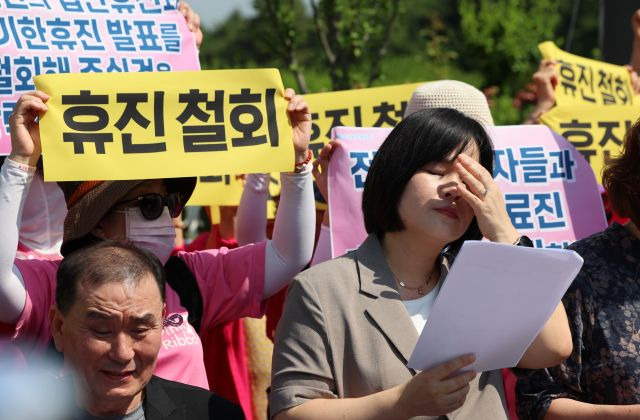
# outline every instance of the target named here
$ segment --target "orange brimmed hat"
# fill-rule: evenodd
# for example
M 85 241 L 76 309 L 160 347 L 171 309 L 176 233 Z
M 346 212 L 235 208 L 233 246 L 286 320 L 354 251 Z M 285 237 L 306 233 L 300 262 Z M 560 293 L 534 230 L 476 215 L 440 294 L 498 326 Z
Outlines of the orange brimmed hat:
M 67 181 L 58 183 L 64 194 L 68 212 L 64 222 L 64 233 L 61 252 L 64 256 L 69 249 L 69 244 L 88 235 L 116 203 L 120 202 L 128 193 L 146 180 L 128 180 L 124 181 Z M 177 192 L 181 194 L 185 204 L 194 190 L 196 183 L 196 177 L 187 178 L 170 178 L 164 180 L 168 192 Z

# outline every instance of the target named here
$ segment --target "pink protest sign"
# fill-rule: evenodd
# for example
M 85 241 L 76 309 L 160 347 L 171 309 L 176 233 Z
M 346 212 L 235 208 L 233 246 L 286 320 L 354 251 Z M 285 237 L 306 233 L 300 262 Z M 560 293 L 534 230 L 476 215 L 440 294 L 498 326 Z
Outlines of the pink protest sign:
M 50 0 L 13 0 L 0 2 L 0 133 L 0 155 L 7 155 L 10 151 L 8 119 L 18 98 L 24 93 L 35 90 L 32 76 L 48 73 L 91 72 L 122 72 L 199 70 L 200 66 L 193 36 L 188 29 L 184 18 L 177 10 L 177 0 L 78 0 L 72 1 Z
M 607 226 L 597 182 L 589 165 L 579 152 L 566 140 L 546 126 L 520 126 L 493 127 L 488 130 L 494 142 L 495 152 L 494 179 L 504 195 L 506 207 L 512 222 L 518 231 L 532 238 L 536 247 L 555 248 L 565 247 L 572 242 L 602 230 Z M 331 223 L 332 256 L 339 256 L 351 249 L 357 248 L 366 236 L 361 209 L 362 190 L 371 160 L 391 129 L 337 127 L 332 136 L 343 144 L 334 152 L 329 169 L 329 207 Z
M 328 182 L 329 195 L 328 206 L 331 224 L 331 245 L 333 257 L 342 255 L 347 251 L 358 247 L 367 236 L 362 215 L 361 205 L 364 182 L 371 162 L 377 150 L 393 128 L 371 128 L 337 127 L 332 129 L 332 139 L 341 141 L 341 146 L 334 151 L 329 165 Z

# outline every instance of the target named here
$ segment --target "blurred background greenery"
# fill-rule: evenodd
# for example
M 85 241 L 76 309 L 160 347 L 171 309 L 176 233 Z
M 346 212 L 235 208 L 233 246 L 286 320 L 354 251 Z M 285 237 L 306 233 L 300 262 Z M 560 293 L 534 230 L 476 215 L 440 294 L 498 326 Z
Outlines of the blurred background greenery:
M 515 99 L 518 91 L 524 89 L 539 64 L 538 43 L 552 39 L 559 47 L 579 55 L 599 59 L 598 42 L 599 0 L 270 0 L 254 0 L 255 14 L 250 16 L 234 13 L 213 28 L 205 27 L 200 56 L 202 69 L 231 68 L 274 67 L 280 68 L 285 85 L 310 93 L 373 86 L 388 85 L 448 78 L 465 81 L 485 91 L 490 101 L 496 125 L 517 124 L 525 118 L 529 105 Z

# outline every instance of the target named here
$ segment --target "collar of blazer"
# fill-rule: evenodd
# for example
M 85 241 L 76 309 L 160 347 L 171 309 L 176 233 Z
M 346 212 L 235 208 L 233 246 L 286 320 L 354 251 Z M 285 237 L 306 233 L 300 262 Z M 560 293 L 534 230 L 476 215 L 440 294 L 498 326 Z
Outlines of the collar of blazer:
M 363 298 L 365 311 L 372 319 L 379 329 L 386 337 L 395 349 L 398 355 L 406 365 L 418 339 L 417 331 L 410 318 L 398 292 L 392 271 L 386 261 L 381 244 L 377 237 L 371 234 L 367 238 L 355 252 L 355 256 L 360 287 L 360 291 Z M 448 262 L 443 258 L 441 269 L 441 279 L 448 273 Z
M 174 413 L 177 407 L 172 400 L 156 377 L 153 376 L 145 388 L 144 408 L 145 412 L 145 419 L 149 420 L 158 419 L 179 419 L 184 418 L 178 413 Z M 173 416 L 169 416 L 172 414 L 176 414 Z

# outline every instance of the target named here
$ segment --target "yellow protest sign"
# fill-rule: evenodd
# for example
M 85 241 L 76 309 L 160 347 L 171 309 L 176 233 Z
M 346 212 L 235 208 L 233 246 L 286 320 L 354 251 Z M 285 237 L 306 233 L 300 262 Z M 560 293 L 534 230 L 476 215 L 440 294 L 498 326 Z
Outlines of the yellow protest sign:
M 550 40 L 537 45 L 544 58 L 558 61 L 558 83 L 555 90 L 556 102 L 559 106 L 568 105 L 634 105 L 634 97 L 629 72 L 625 67 L 594 60 L 567 53 L 559 48 Z
M 211 206 L 213 215 L 213 208 L 217 208 L 221 206 L 238 206 L 241 198 L 244 186 L 244 182 L 241 176 L 233 175 L 224 175 L 220 176 L 204 176 L 198 177 L 198 181 L 195 189 L 187 204 L 190 206 Z M 270 173 L 269 196 L 274 197 L 279 196 L 281 187 L 279 173 Z M 276 205 L 271 197 L 268 202 L 267 211 L 268 217 L 272 219 L 275 214 Z
M 277 207 L 276 203 L 270 199 L 267 203 L 267 220 L 274 220 L 275 218 Z M 213 206 L 211 208 L 211 224 L 220 224 L 220 220 L 221 220 L 219 207 Z
M 242 179 L 235 175 L 220 175 L 216 176 L 199 176 L 194 191 L 187 204 L 191 206 L 236 206 L 239 204 L 243 189 L 243 183 Z
M 325 143 L 331 139 L 331 128 L 339 125 L 372 127 L 377 126 L 394 126 L 402 119 L 406 105 L 416 87 L 424 83 L 415 83 L 372 88 L 349 90 L 305 95 L 305 100 L 309 104 L 312 114 L 312 134 L 310 147 L 316 156 Z M 242 191 L 241 183 L 236 181 L 233 175 L 226 175 L 214 177 L 200 177 L 195 190 L 188 204 L 193 205 L 207 205 L 211 206 L 238 205 Z M 270 193 L 272 197 L 279 194 L 279 174 L 271 173 L 272 181 L 270 185 Z
M 279 199 L 281 188 L 280 173 L 270 173 L 269 194 L 270 198 L 267 202 L 267 219 L 275 219 L 275 216 L 277 208 L 277 203 L 275 198 Z
M 190 72 L 118 73 L 49 74 L 35 77 L 36 87 L 50 95 L 47 105 L 49 109 L 40 122 L 46 180 L 111 180 L 222 175 L 244 173 L 289 171 L 293 165 L 292 131 L 287 119 L 283 85 L 277 69 L 256 70 L 222 70 Z
M 622 141 L 627 130 L 640 116 L 640 106 L 622 106 L 596 107 L 583 105 L 581 106 L 558 106 L 541 116 L 541 122 L 571 142 L 582 154 L 589 163 L 597 179 L 601 180 L 602 168 L 609 159 L 618 155 L 621 151 Z
M 305 100 L 309 104 L 312 114 L 312 134 L 310 148 L 316 157 L 319 151 L 331 138 L 331 128 L 338 126 L 361 127 L 394 127 L 402 118 L 407 104 L 415 88 L 424 83 L 416 83 L 361 89 L 357 89 L 305 95 Z
M 220 224 L 221 217 L 220 216 L 220 211 L 219 207 L 215 206 L 211 206 L 210 211 L 211 216 L 211 220 L 210 220 L 212 225 Z
M 222 175 L 220 176 L 199 176 L 196 187 L 187 204 L 191 206 L 238 206 L 242 195 L 244 182 L 241 175 Z M 270 173 L 269 194 L 271 198 L 280 194 L 280 173 Z
M 270 197 L 275 197 L 280 195 L 281 189 L 280 173 L 271 173 L 270 176 L 269 189 L 269 193 Z

